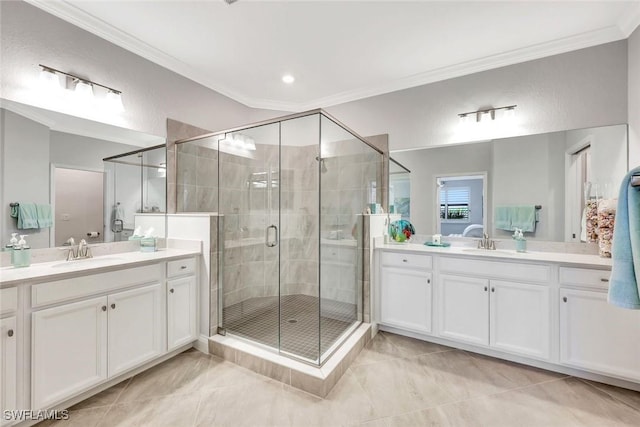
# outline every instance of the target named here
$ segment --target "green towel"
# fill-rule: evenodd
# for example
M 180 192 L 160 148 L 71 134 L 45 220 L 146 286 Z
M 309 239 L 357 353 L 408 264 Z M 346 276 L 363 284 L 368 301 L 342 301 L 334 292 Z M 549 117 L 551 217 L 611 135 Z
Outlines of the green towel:
M 53 217 L 51 205 L 47 204 L 39 204 L 35 207 L 37 207 L 37 220 L 39 228 L 48 228 L 53 226 Z
M 494 228 L 498 229 L 510 231 L 512 230 L 511 219 L 511 208 L 504 206 L 497 206 L 494 211 Z
M 20 203 L 19 206 L 12 207 L 11 212 L 11 217 L 17 218 L 17 229 L 38 229 L 38 215 L 36 205 L 32 203 Z
M 516 228 L 522 229 L 523 232 L 535 232 L 536 224 L 536 212 L 535 205 L 526 205 L 524 206 L 516 206 L 512 207 L 511 216 L 511 224 L 512 230 Z

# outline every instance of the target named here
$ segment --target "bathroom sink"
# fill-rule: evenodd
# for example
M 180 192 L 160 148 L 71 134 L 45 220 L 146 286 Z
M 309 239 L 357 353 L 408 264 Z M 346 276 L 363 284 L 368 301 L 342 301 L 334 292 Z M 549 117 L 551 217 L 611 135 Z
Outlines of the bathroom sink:
M 466 248 L 462 249 L 463 252 L 479 254 L 487 254 L 489 255 L 493 254 L 497 255 L 504 254 L 514 255 L 518 253 L 514 250 L 502 250 L 498 249 L 496 250 L 492 250 L 473 248 Z
M 51 268 L 58 268 L 71 267 L 77 265 L 81 265 L 89 267 L 91 266 L 114 262 L 119 261 L 124 261 L 124 258 L 118 257 L 102 257 L 98 258 L 90 258 L 70 261 L 66 261 L 58 263 L 51 265 Z

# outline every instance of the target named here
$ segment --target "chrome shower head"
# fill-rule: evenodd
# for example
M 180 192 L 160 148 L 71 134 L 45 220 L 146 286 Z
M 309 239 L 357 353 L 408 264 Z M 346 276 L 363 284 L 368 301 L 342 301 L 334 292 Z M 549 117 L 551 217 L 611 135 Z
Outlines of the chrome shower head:
M 318 157 L 314 158 L 321 163 L 320 164 L 321 173 L 325 173 L 328 171 L 327 167 L 325 163 L 325 159 Z

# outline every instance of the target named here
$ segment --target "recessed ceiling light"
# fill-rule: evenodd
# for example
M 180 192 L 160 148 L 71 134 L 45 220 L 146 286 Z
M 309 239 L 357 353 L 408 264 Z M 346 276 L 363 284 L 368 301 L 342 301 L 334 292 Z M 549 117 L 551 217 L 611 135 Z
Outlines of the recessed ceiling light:
M 292 84 L 295 80 L 295 78 L 291 75 L 289 74 L 287 74 L 282 77 L 282 81 L 287 84 Z

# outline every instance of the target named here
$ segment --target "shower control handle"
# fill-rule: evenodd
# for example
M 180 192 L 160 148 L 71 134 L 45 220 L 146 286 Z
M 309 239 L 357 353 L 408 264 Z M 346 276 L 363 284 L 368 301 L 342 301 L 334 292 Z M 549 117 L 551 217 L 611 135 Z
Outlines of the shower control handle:
M 277 246 L 278 242 L 278 229 L 276 225 L 271 225 L 267 227 L 266 226 L 265 235 L 265 245 L 268 247 L 273 247 Z M 273 233 L 270 232 L 273 231 Z M 272 235 L 273 237 L 270 236 Z

